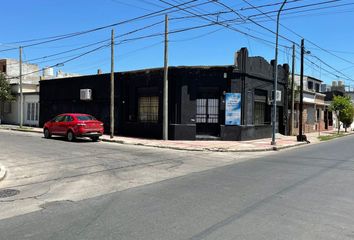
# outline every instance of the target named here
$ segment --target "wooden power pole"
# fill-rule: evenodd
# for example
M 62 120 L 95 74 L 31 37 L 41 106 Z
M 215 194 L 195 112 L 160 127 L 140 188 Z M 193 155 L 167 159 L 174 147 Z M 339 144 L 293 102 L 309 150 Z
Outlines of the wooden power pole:
M 306 141 L 306 137 L 307 136 L 303 135 L 303 86 L 304 68 L 304 53 L 305 55 L 304 48 L 304 39 L 302 39 L 301 42 L 301 56 L 300 75 L 300 97 L 299 116 L 299 135 L 297 136 L 297 140 L 300 141 Z
M 294 130 L 294 105 L 295 91 L 294 87 L 295 75 L 295 45 L 293 42 L 292 53 L 292 69 L 291 86 L 291 102 L 290 123 L 290 135 L 293 135 L 294 133 L 293 128 Z

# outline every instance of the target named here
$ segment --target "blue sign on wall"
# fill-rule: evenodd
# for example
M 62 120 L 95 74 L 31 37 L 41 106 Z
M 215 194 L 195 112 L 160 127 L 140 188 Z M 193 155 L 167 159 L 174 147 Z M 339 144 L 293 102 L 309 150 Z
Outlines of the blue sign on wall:
M 226 103 L 225 110 L 225 125 L 240 125 L 241 123 L 241 93 L 226 93 L 225 98 L 225 105 Z

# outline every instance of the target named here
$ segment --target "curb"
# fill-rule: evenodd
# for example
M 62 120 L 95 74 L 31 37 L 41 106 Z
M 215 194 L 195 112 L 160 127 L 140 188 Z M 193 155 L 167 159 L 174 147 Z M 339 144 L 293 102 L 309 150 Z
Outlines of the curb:
M 303 145 L 307 145 L 308 143 L 305 142 L 301 142 L 290 145 L 277 147 L 277 146 L 266 147 L 261 149 L 228 149 L 214 148 L 210 148 L 206 147 L 198 149 L 191 149 L 179 147 L 170 146 L 156 145 L 147 145 L 140 143 L 134 143 L 126 142 L 123 140 L 118 140 L 101 138 L 102 143 L 103 142 L 108 142 L 129 145 L 138 146 L 142 146 L 156 148 L 168 149 L 185 151 L 214 152 L 260 152 L 277 151 L 290 148 L 302 146 Z M 29 132 L 41 134 L 42 132 L 37 131 L 32 129 L 22 129 L 10 127 L 1 127 L 0 125 L 0 129 L 12 131 Z M 354 133 L 350 133 L 343 136 L 342 137 L 348 136 L 349 135 L 353 135 Z M 311 143 L 309 144 L 314 144 L 315 143 Z M 320 143 L 322 142 L 317 142 Z
M 260 149 L 232 149 L 212 148 L 208 148 L 206 147 L 198 149 L 191 149 L 180 147 L 167 146 L 157 145 L 147 145 L 140 143 L 131 143 L 125 142 L 122 140 L 100 139 L 104 142 L 109 142 L 121 144 L 131 145 L 148 147 L 157 148 L 167 149 L 189 151 L 196 151 L 203 152 L 201 151 L 208 152 L 261 152 L 274 151 L 278 151 L 284 149 L 301 146 L 303 145 L 307 145 L 309 143 L 304 142 L 298 143 L 291 145 L 275 147 L 268 147 Z
M 0 165 L 0 181 L 1 181 L 6 177 L 7 171 L 5 167 Z
M 26 128 L 21 128 L 23 129 L 19 128 L 5 127 L 0 127 L 1 130 L 15 131 L 24 132 L 40 133 L 43 133 L 38 131 L 32 129 Z

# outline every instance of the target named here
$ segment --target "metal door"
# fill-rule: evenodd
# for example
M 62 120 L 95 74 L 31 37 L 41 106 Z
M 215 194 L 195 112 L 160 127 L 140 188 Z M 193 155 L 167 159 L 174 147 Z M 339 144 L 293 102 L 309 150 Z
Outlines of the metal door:
M 197 130 L 197 134 L 202 134 L 218 136 L 219 134 L 219 99 L 213 98 L 199 98 L 201 99 L 197 99 L 197 111 L 196 118 Z

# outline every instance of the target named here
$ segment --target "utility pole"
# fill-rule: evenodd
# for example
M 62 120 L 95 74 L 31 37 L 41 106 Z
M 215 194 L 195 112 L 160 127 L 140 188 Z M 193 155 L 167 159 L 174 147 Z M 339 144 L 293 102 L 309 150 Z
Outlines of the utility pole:
M 164 140 L 168 140 L 168 15 L 165 15 L 165 35 L 164 54 L 164 79 L 163 102 L 163 138 Z
M 278 44 L 279 22 L 280 14 L 287 0 L 284 0 L 277 14 L 277 18 L 276 35 L 276 39 L 275 56 L 274 69 L 275 67 L 274 80 L 274 86 L 273 93 L 274 91 L 273 104 L 273 110 L 272 129 L 272 138 L 271 145 L 276 145 L 275 137 L 276 127 L 276 119 L 277 115 L 276 114 L 277 110 L 276 97 L 277 90 L 278 70 Z
M 19 77 L 20 97 L 20 128 L 24 127 L 23 126 L 23 97 L 22 74 L 22 48 L 20 45 L 19 50 Z
M 294 123 L 294 105 L 295 91 L 294 87 L 295 69 L 295 45 L 293 42 L 293 45 L 292 50 L 293 48 L 292 57 L 292 71 L 291 88 L 291 111 L 290 118 L 291 116 L 290 125 L 290 135 L 293 135 Z
M 114 99 L 115 95 L 114 88 L 114 29 L 112 29 L 111 34 L 111 79 L 110 77 L 111 83 L 111 89 L 110 108 L 110 138 L 113 138 L 114 136 L 114 122 L 115 118 L 114 113 Z
M 299 134 L 297 137 L 297 141 L 306 141 L 306 137 L 307 136 L 303 135 L 303 86 L 304 68 L 304 56 L 305 52 L 304 47 L 304 39 L 302 39 L 301 42 L 301 58 L 300 77 L 300 97 L 299 116 Z

